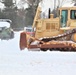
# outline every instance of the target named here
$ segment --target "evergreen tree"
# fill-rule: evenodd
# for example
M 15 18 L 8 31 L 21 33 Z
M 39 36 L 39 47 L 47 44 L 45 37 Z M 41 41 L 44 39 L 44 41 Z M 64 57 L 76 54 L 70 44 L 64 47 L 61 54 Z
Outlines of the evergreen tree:
M 2 0 L 2 3 L 4 3 L 5 7 L 9 7 L 13 6 L 13 0 Z
M 27 3 L 28 7 L 28 8 L 25 9 L 25 26 L 30 25 L 32 25 L 33 21 L 36 11 L 36 10 L 38 6 L 40 1 L 43 1 L 41 0 L 21 0 L 20 4 L 21 2 L 22 4 L 20 5 L 25 4 Z
M 3 11 L 2 10 L 3 16 L 3 18 L 8 19 L 9 19 L 13 22 L 12 23 L 11 27 L 15 28 L 15 25 L 18 25 L 16 23 L 17 11 L 17 7 L 16 7 L 14 2 L 13 4 L 13 0 L 4 0 L 0 1 L 5 5 L 5 7 Z M 1 15 L 0 18 L 2 19 Z

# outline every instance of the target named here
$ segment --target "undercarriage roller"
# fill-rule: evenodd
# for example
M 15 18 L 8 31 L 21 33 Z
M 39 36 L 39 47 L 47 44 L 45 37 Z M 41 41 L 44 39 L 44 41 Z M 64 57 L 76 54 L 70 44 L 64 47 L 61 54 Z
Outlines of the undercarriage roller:
M 47 51 L 49 49 L 47 48 L 40 48 L 41 51 Z

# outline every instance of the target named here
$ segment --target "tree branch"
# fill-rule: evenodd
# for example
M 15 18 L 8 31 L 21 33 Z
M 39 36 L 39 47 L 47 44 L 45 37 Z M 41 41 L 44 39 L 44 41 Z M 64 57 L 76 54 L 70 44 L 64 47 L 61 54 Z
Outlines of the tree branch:
M 28 4 L 29 6 L 33 5 L 31 4 L 26 0 L 20 0 L 18 4 L 20 5 L 24 4 Z

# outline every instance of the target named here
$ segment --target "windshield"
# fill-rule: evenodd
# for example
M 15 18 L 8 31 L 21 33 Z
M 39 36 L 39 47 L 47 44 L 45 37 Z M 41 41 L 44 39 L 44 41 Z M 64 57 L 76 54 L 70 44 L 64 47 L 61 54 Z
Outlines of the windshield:
M 71 19 L 76 19 L 76 10 L 71 10 Z

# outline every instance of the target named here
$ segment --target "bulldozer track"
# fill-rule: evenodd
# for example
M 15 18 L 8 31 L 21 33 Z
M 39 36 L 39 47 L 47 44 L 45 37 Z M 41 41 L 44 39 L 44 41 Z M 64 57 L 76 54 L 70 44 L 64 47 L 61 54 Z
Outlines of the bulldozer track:
M 72 36 L 73 34 L 76 33 L 76 28 L 69 31 L 69 30 L 63 34 L 57 36 L 54 36 L 50 38 L 49 36 L 48 38 L 42 38 L 42 40 L 41 41 L 44 41 L 45 43 L 49 43 L 50 44 L 50 48 L 47 48 L 48 45 L 46 44 L 47 46 L 45 48 L 41 48 L 42 51 L 46 51 L 47 49 L 50 49 L 50 50 L 59 50 L 59 51 L 76 51 L 76 43 L 72 41 L 65 41 L 63 40 L 63 41 L 58 41 L 58 39 L 66 37 L 69 35 Z M 42 42 L 41 42 L 42 45 Z M 54 41 L 53 41 L 54 40 Z M 51 47 L 52 46 L 52 47 Z M 46 48 L 46 49 L 45 49 Z
M 45 38 L 46 37 L 42 38 L 42 41 L 47 42 L 52 40 L 56 40 L 60 38 L 63 38 L 69 35 L 71 35 L 75 33 L 76 33 L 76 28 L 74 29 L 73 29 L 69 31 L 68 31 L 63 34 L 56 36 L 54 36 L 50 38 L 51 37 Z

